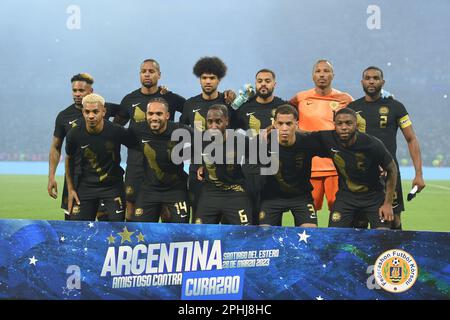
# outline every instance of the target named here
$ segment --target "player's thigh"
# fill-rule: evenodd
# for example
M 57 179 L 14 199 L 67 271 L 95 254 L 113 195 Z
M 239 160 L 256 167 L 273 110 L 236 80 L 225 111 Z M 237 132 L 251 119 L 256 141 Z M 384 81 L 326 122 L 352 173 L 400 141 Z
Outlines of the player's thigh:
M 259 225 L 282 226 L 282 219 L 283 213 L 286 209 L 285 205 L 284 200 L 280 199 L 266 199 L 262 200 L 259 215 Z
M 223 216 L 225 217 L 225 221 L 229 224 L 238 225 L 248 225 L 252 224 L 252 207 L 250 197 L 244 192 L 233 192 L 221 198 Z
M 221 199 L 217 199 L 217 196 L 212 194 L 206 190 L 202 190 L 199 197 L 195 214 L 195 218 L 194 223 L 197 224 L 218 224 L 221 220 L 222 214 L 220 204 Z
M 97 199 L 87 199 L 81 198 L 80 201 L 80 205 L 74 205 L 70 216 L 70 220 L 73 221 L 95 221 L 97 212 L 97 209 L 99 204 L 99 200 Z
M 189 223 L 190 217 L 190 210 L 189 203 L 186 198 L 183 198 L 178 201 L 174 202 L 166 203 L 163 204 L 162 209 L 161 218 L 163 222 L 176 223 Z
M 329 219 L 329 227 L 346 228 L 351 228 L 353 225 L 353 221 L 355 216 L 358 211 L 358 207 L 354 205 L 351 197 L 344 196 L 340 196 L 338 192 L 334 206 L 333 210 L 330 214 Z
M 391 222 L 386 221 L 380 218 L 379 213 L 379 209 L 382 205 L 384 201 L 385 195 L 384 197 L 384 193 L 380 193 L 380 194 L 375 196 L 369 201 L 367 201 L 365 206 L 362 210 L 365 214 L 366 215 L 370 225 L 370 228 L 373 229 L 381 228 L 390 229 L 391 225 Z
M 128 165 L 126 169 L 125 180 L 125 187 L 126 201 L 128 202 L 135 203 L 139 194 L 141 187 L 144 173 L 142 168 L 140 166 L 132 165 Z
M 317 226 L 318 222 L 316 210 L 314 206 L 313 200 L 311 196 L 307 195 L 304 195 L 289 199 L 289 206 L 293 216 L 294 220 L 295 226 L 300 226 L 304 224 L 313 224 Z
M 159 220 L 162 209 L 162 203 L 154 199 L 154 195 L 152 195 L 146 192 L 140 192 L 137 198 L 136 203 L 136 208 L 130 216 L 130 221 L 137 222 L 158 222 Z
M 107 220 L 116 222 L 125 220 L 125 197 L 123 193 L 121 194 L 119 193 L 117 194 L 107 198 L 102 199 L 102 201 L 104 205 L 104 209 L 107 216 Z

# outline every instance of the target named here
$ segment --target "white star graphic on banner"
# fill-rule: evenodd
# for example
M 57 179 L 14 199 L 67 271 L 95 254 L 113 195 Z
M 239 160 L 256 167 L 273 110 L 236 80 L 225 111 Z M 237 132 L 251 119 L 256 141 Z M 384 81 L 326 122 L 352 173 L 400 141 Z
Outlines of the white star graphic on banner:
M 300 238 L 299 237 L 299 242 L 301 241 L 305 241 L 303 242 L 308 243 L 307 240 L 308 237 L 309 239 L 310 235 L 307 235 L 305 230 L 304 229 L 303 233 L 300 234 L 299 232 L 298 234 Z
M 91 222 L 88 224 L 89 228 L 93 228 L 94 226 L 95 225 Z
M 40 261 L 36 259 L 34 255 L 33 257 L 28 259 L 30 260 L 29 264 L 32 264 L 36 266 L 36 262 Z
M 63 236 L 61 236 L 60 241 L 63 242 L 65 241 L 65 237 Z

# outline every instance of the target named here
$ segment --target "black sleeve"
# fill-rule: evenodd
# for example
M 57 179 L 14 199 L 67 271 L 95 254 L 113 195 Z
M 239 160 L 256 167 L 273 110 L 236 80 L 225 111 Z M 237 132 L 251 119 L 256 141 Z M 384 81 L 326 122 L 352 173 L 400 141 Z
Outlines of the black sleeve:
M 78 129 L 77 131 L 75 127 L 68 132 L 66 142 L 65 148 L 67 156 L 71 156 L 75 155 L 77 147 L 78 147 L 77 136 Z
M 330 154 L 328 149 L 326 143 L 325 144 L 327 134 L 326 131 L 314 131 L 316 132 L 311 132 L 304 134 L 304 138 L 305 138 L 309 147 L 312 150 L 313 156 L 324 157 L 330 157 Z
M 105 105 L 106 110 L 106 114 L 105 118 L 108 119 L 112 117 L 114 117 L 119 114 L 121 106 L 120 105 L 120 104 L 106 102 Z
M 185 102 L 183 106 L 182 112 L 179 122 L 182 124 L 186 125 L 190 125 L 189 120 L 189 108 L 187 103 Z
M 138 145 L 138 139 L 136 135 L 135 131 L 129 130 L 125 128 L 118 126 L 117 131 L 118 129 L 118 136 L 120 143 L 130 148 L 134 147 Z
M 61 140 L 65 138 L 66 134 L 63 122 L 62 121 L 61 113 L 59 113 L 55 121 L 55 126 L 53 135 L 56 137 L 61 139 Z
M 181 113 L 183 113 L 183 108 L 186 101 L 187 100 L 183 97 L 177 94 L 170 92 L 171 96 L 170 97 L 170 105 L 172 105 L 173 106 L 175 111 L 177 111 Z
M 126 119 L 127 121 L 131 118 L 130 117 L 128 110 L 128 105 L 126 97 L 124 98 L 123 98 L 120 104 L 119 109 L 117 115 L 124 119 Z

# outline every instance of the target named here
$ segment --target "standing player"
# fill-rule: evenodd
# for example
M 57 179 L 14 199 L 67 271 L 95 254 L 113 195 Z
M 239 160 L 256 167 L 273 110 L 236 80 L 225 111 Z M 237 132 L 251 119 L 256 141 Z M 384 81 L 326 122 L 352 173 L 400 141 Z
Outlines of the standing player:
M 208 144 L 204 143 L 202 155 L 203 165 L 197 169 L 197 178 L 201 181 L 205 181 L 201 185 L 201 190 L 197 210 L 195 213 L 195 224 L 218 224 L 219 222 L 238 225 L 247 225 L 252 223 L 251 206 L 251 201 L 245 190 L 244 183 L 244 176 L 242 172 L 241 160 L 237 151 L 240 138 L 228 136 L 226 129 L 229 123 L 228 110 L 225 105 L 212 105 L 207 114 L 206 123 L 208 131 L 204 134 L 209 134 L 213 137 L 212 142 Z M 235 139 L 233 149 L 227 148 L 227 144 L 231 139 Z M 248 147 L 248 138 L 244 136 L 245 143 Z M 222 157 L 219 157 L 218 153 L 222 153 Z
M 334 73 L 332 64 L 326 60 L 318 60 L 313 67 L 312 78 L 316 88 L 297 93 L 290 101 L 291 104 L 298 107 L 299 115 L 299 129 L 306 131 L 330 130 L 334 129 L 333 116 L 336 111 L 347 106 L 353 99 L 349 94 L 332 88 L 332 82 L 334 78 Z M 336 170 L 331 160 L 322 158 L 313 157 L 312 168 L 311 181 L 313 188 L 312 194 L 316 210 L 321 210 L 324 196 L 326 195 L 329 210 L 331 212 L 338 187 L 338 178 Z
M 170 121 L 169 106 L 167 102 L 161 98 L 155 98 L 150 100 L 147 106 L 146 117 L 146 122 L 137 124 L 134 127 L 135 135 L 139 138 L 141 149 L 144 155 L 144 168 L 145 174 L 136 203 L 136 210 L 130 217 L 132 221 L 158 222 L 160 217 L 163 222 L 188 223 L 190 216 L 190 212 L 188 204 L 187 183 L 187 175 L 183 169 L 183 163 L 179 164 L 174 164 L 171 157 L 172 150 L 178 141 L 171 141 L 172 133 L 176 130 L 182 128 L 192 131 L 192 129 L 181 124 Z
M 184 104 L 186 100 L 181 96 L 171 92 L 167 92 L 157 85 L 161 76 L 160 67 L 157 61 L 153 59 L 145 59 L 140 66 L 140 77 L 141 87 L 125 96 L 121 101 L 119 114 L 115 121 L 123 125 L 130 120 L 129 128 L 133 129 L 136 124 L 142 123 L 146 123 L 146 108 L 148 103 L 151 99 L 163 97 L 167 101 L 169 108 L 170 119 L 173 120 L 176 111 L 181 112 Z M 139 193 L 141 183 L 144 175 L 143 165 L 143 155 L 138 145 L 137 147 L 128 149 L 128 153 L 125 180 L 125 185 L 127 205 L 127 218 L 131 217 L 135 209 L 136 198 Z
M 246 131 L 251 129 L 253 133 L 258 134 L 260 129 L 264 129 L 272 124 L 276 108 L 281 105 L 286 104 L 285 101 L 274 95 L 274 91 L 276 86 L 276 81 L 275 73 L 268 69 L 262 69 L 257 72 L 255 84 L 256 94 L 255 98 L 243 104 L 236 112 L 236 126 Z
M 200 131 L 204 131 L 206 127 L 206 117 L 210 106 L 217 104 L 227 105 L 229 116 L 233 117 L 233 110 L 229 105 L 233 100 L 235 96 L 234 92 L 227 90 L 224 94 L 218 91 L 219 84 L 226 74 L 227 67 L 221 59 L 217 57 L 203 57 L 197 61 L 193 68 L 193 74 L 199 78 L 202 93 L 196 96 L 189 98 L 184 105 L 182 114 L 180 120 L 181 123 L 194 128 Z M 200 190 L 200 185 L 197 180 L 197 170 L 198 166 L 191 164 L 189 168 L 189 191 L 194 214 L 195 214 L 198 200 L 198 194 Z M 230 127 L 234 126 L 230 122 Z
M 68 190 L 68 210 L 70 214 L 70 220 L 95 220 L 97 209 L 101 200 L 104 204 L 105 211 L 109 221 L 123 221 L 125 216 L 123 178 L 123 170 L 120 166 L 120 147 L 122 143 L 129 147 L 137 145 L 137 141 L 127 130 L 120 126 L 104 120 L 106 112 L 104 99 L 96 94 L 89 94 L 82 99 L 82 110 L 85 121 L 75 128 L 71 129 L 67 136 L 66 149 L 66 175 Z M 80 171 L 77 184 L 72 179 L 73 175 L 74 161 L 78 156 L 80 160 Z
M 276 86 L 276 77 L 274 72 L 268 69 L 261 69 L 256 74 L 255 86 L 256 92 L 256 97 L 245 103 L 236 111 L 236 127 L 248 131 L 250 128 L 252 136 L 259 134 L 260 130 L 272 125 L 276 108 L 287 103 L 273 94 Z M 252 199 L 253 207 L 253 222 L 258 225 L 258 218 L 260 210 L 259 206 L 260 200 L 260 195 L 263 179 L 259 174 L 251 174 L 243 170 L 246 177 L 246 185 Z
M 390 153 L 379 139 L 361 132 L 357 131 L 357 115 L 351 108 L 345 108 L 336 112 L 335 119 L 335 130 L 319 132 L 323 144 L 336 167 L 339 175 L 339 190 L 336 195 L 333 211 L 329 219 L 329 227 L 352 227 L 357 213 L 366 215 L 370 223 L 371 228 L 389 229 L 394 218 L 392 205 L 397 177 L 397 167 Z M 379 178 L 379 170 L 380 166 L 387 172 L 386 187 L 382 184 Z
M 92 86 L 95 80 L 87 72 L 74 75 L 71 79 L 72 95 L 74 103 L 59 113 L 56 119 L 54 132 L 49 154 L 49 165 L 48 188 L 48 194 L 56 200 L 58 192 L 57 184 L 55 177 L 56 170 L 60 160 L 62 145 L 65 138 L 70 129 L 79 125 L 84 121 L 82 113 L 82 99 L 87 95 L 93 92 Z M 64 183 L 61 207 L 64 209 L 66 221 L 69 217 L 69 213 L 67 209 L 68 199 L 66 180 L 64 177 Z M 114 117 L 118 111 L 118 104 L 106 103 L 106 114 L 105 118 Z M 74 175 L 78 174 L 78 168 L 75 168 Z M 103 208 L 99 206 L 99 214 Z M 75 163 L 80 163 L 76 159 Z
M 298 112 L 292 105 L 282 105 L 276 109 L 273 127 L 279 131 L 278 136 L 279 150 L 276 158 L 279 162 L 278 171 L 273 175 L 266 176 L 266 181 L 262 190 L 262 197 L 261 210 L 259 216 L 259 225 L 272 225 L 281 226 L 283 212 L 290 210 L 294 216 L 295 226 L 308 227 L 317 227 L 317 217 L 316 212 L 311 194 L 312 187 L 310 182 L 312 157 L 316 155 L 321 155 L 322 149 L 321 145 L 316 133 L 307 134 L 297 132 L 298 124 Z
M 415 169 L 415 176 L 412 182 L 412 187 L 417 186 L 419 193 L 425 186 L 422 171 L 422 162 L 419 143 L 414 131 L 407 111 L 403 104 L 392 98 L 382 98 L 381 93 L 384 83 L 383 74 L 382 70 L 377 67 L 372 66 L 365 69 L 363 73 L 361 82 L 365 96 L 348 105 L 358 114 L 358 128 L 361 132 L 365 132 L 378 138 L 384 142 L 386 147 L 394 158 L 395 162 L 398 168 L 398 162 L 396 158 L 397 142 L 396 144 L 397 130 L 400 128 L 407 142 L 410 155 L 412 159 Z M 402 229 L 401 222 L 401 213 L 404 209 L 400 172 L 398 171 L 396 190 L 394 198 L 394 221 L 391 229 Z

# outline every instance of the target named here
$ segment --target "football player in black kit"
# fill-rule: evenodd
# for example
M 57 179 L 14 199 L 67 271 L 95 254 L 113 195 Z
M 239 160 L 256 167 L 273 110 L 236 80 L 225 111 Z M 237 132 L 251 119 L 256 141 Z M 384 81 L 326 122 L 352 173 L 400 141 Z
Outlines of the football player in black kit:
M 200 131 L 204 131 L 206 127 L 206 117 L 210 106 L 217 104 L 227 105 L 229 117 L 233 120 L 233 111 L 229 104 L 235 99 L 235 93 L 229 90 L 222 93 L 217 90 L 220 82 L 226 74 L 227 68 L 223 61 L 217 57 L 203 57 L 197 61 L 193 68 L 193 74 L 199 78 L 201 87 L 202 93 L 196 96 L 189 98 L 184 105 L 182 114 L 180 120 L 181 123 L 194 128 Z M 200 187 L 197 178 L 197 166 L 191 164 L 189 168 L 189 191 L 194 215 L 195 215 Z M 231 129 L 234 125 L 230 122 L 229 126 Z
M 385 82 L 383 78 L 383 74 L 382 69 L 372 66 L 365 69 L 363 73 L 361 82 L 365 96 L 349 104 L 348 107 L 352 108 L 357 114 L 358 118 L 358 129 L 362 132 L 372 135 L 382 140 L 386 147 L 393 157 L 398 168 L 398 163 L 396 156 L 397 143 L 396 142 L 398 129 L 400 128 L 407 143 L 410 155 L 414 165 L 415 171 L 415 176 L 412 182 L 412 187 L 417 186 L 419 193 L 425 186 L 422 171 L 422 162 L 419 143 L 414 131 L 412 124 L 407 111 L 402 103 L 392 98 L 381 98 L 381 92 Z M 401 222 L 401 212 L 404 211 L 404 206 L 401 183 L 400 171 L 398 171 L 396 190 L 393 203 L 394 213 L 394 221 L 392 225 L 392 229 L 402 229 Z
M 380 140 L 367 134 L 357 131 L 357 114 L 351 109 L 347 107 L 336 112 L 334 121 L 335 125 L 335 131 L 319 131 L 321 142 L 328 153 L 327 157 L 331 158 L 337 170 L 339 178 L 339 190 L 336 195 L 336 200 L 329 221 L 329 227 L 352 227 L 356 213 L 366 215 L 370 223 L 371 228 L 389 229 L 394 218 L 392 205 L 393 201 L 398 170 L 392 156 Z M 387 172 L 385 187 L 380 180 L 380 167 Z
M 312 187 L 310 182 L 311 174 L 311 164 L 313 156 L 323 156 L 322 152 L 323 148 L 318 137 L 318 133 L 303 133 L 297 132 L 298 126 L 298 112 L 293 106 L 285 104 L 278 107 L 275 112 L 273 127 L 278 130 L 278 151 L 271 150 L 268 152 L 275 153 L 275 158 L 278 163 L 278 170 L 272 175 L 263 176 L 265 181 L 262 190 L 259 220 L 259 225 L 272 225 L 281 226 L 283 212 L 290 210 L 294 217 L 295 226 L 308 227 L 317 227 L 317 217 L 316 212 L 311 194 Z M 271 134 L 269 139 L 276 139 Z
M 190 211 L 187 190 L 187 175 L 184 171 L 184 166 L 183 162 L 176 164 L 172 161 L 172 150 L 180 141 L 171 141 L 172 133 L 178 129 L 183 129 L 192 133 L 193 129 L 181 124 L 170 121 L 169 106 L 167 102 L 162 98 L 154 98 L 148 102 L 146 113 L 146 122 L 137 124 L 132 128 L 133 132 L 139 141 L 144 158 L 144 168 L 145 174 L 139 195 L 137 196 L 135 213 L 130 216 L 132 221 L 158 222 L 160 218 L 164 222 L 189 223 L 190 215 Z
M 167 101 L 169 108 L 170 120 L 174 120 L 175 111 L 182 112 L 183 106 L 186 100 L 181 96 L 157 86 L 161 76 L 160 67 L 157 61 L 153 59 L 145 59 L 140 66 L 140 77 L 141 87 L 126 95 L 122 100 L 120 106 L 120 112 L 114 121 L 123 125 L 130 121 L 129 128 L 133 128 L 137 124 L 142 123 L 146 123 L 146 110 L 148 102 L 152 99 L 162 97 Z M 143 162 L 143 155 L 139 147 L 128 149 L 127 163 L 125 179 L 125 185 L 127 205 L 127 217 L 129 218 L 133 215 L 136 200 L 142 181 L 144 175 Z
M 49 154 L 49 172 L 47 189 L 50 196 L 56 200 L 58 192 L 57 184 L 55 177 L 56 170 L 60 160 L 62 144 L 70 129 L 79 125 L 84 121 L 82 113 L 82 99 L 87 95 L 93 92 L 92 84 L 95 82 L 92 76 L 86 73 L 75 74 L 71 79 L 72 95 L 74 103 L 59 113 L 56 119 L 54 132 Z M 66 180 L 64 177 L 64 182 L 61 206 L 65 213 L 65 219 L 69 220 L 69 213 L 67 209 L 68 199 Z M 107 119 L 116 115 L 119 109 L 119 105 L 111 103 L 106 103 L 106 113 L 105 118 Z M 76 167 L 73 173 L 75 181 L 78 173 L 78 167 Z M 99 208 L 99 220 L 102 209 L 102 205 Z
M 236 127 L 246 131 L 251 130 L 250 136 L 258 135 L 260 130 L 264 129 L 273 124 L 274 115 L 277 107 L 287 103 L 274 95 L 274 90 L 276 86 L 276 77 L 274 72 L 268 69 L 261 69 L 256 74 L 255 86 L 256 94 L 252 99 L 242 105 L 236 112 Z M 260 194 L 263 178 L 258 174 L 252 175 L 245 171 L 246 181 L 246 185 L 252 199 L 253 207 L 253 220 L 254 224 L 258 224 L 258 220 L 260 209 L 258 205 L 260 202 Z
M 70 214 L 70 220 L 95 220 L 97 210 L 100 200 L 104 203 L 105 211 L 109 221 L 124 221 L 125 214 L 123 176 L 124 171 L 120 166 L 120 150 L 121 144 L 131 147 L 137 145 L 137 139 L 124 128 L 104 119 L 106 113 L 104 99 L 96 94 L 89 94 L 82 99 L 82 110 L 85 121 L 81 122 L 77 127 L 71 129 L 67 135 L 66 148 L 66 160 L 65 165 L 68 190 L 68 210 Z M 80 172 L 78 176 L 78 183 L 74 183 L 72 174 L 76 157 L 80 157 Z
M 201 188 L 195 219 L 195 224 L 217 224 L 222 221 L 222 223 L 241 225 L 247 225 L 252 223 L 251 206 L 251 201 L 245 189 L 240 156 L 238 150 L 240 139 L 236 136 L 230 136 L 226 130 L 229 120 L 227 107 L 224 105 L 214 105 L 209 108 L 206 118 L 207 131 L 204 135 L 210 135 L 212 142 L 204 141 L 202 152 L 202 164 L 197 170 L 197 177 L 200 182 Z M 246 148 L 248 151 L 248 138 L 242 135 Z M 233 148 L 226 148 L 229 142 L 234 139 Z

